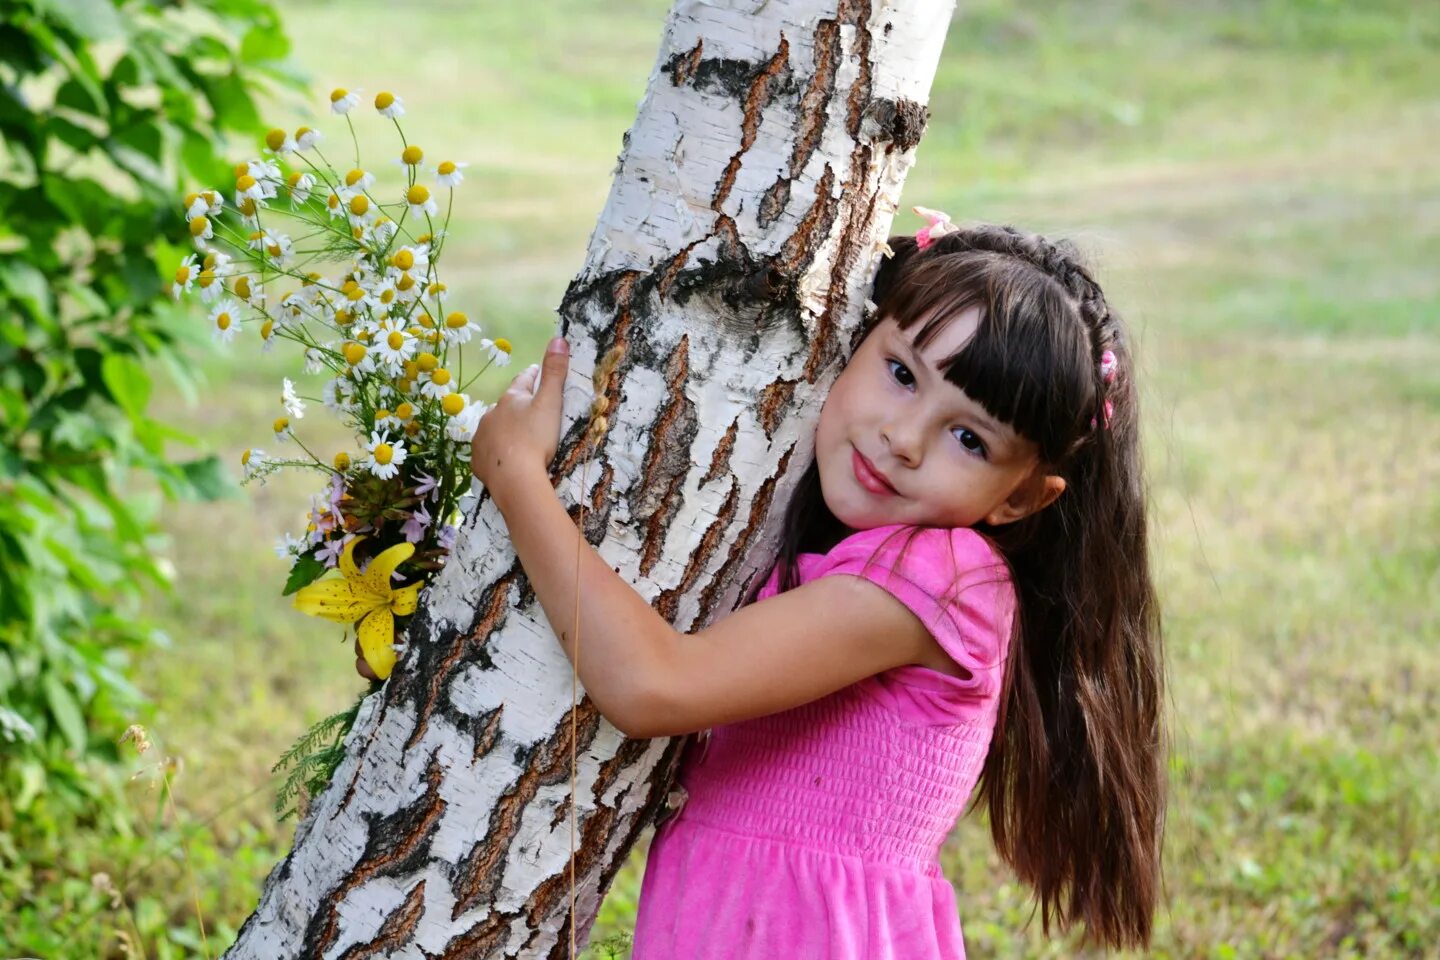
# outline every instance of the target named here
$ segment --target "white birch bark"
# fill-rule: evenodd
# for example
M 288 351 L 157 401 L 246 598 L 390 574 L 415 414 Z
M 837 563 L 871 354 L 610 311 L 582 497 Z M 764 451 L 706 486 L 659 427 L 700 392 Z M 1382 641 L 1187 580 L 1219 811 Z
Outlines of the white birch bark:
M 565 504 L 586 498 L 585 532 L 607 562 L 681 630 L 696 629 L 729 611 L 773 556 L 781 508 L 809 460 L 820 402 L 848 352 L 924 119 L 953 0 L 761 0 L 727 3 L 679 0 L 666 22 L 661 49 L 582 268 L 559 311 L 573 352 L 565 405 L 567 427 L 553 475 Z M 293 851 L 268 877 L 259 905 L 226 956 L 233 959 L 566 957 L 570 940 L 571 669 L 512 551 L 501 514 L 483 494 L 467 518 L 449 563 L 424 597 L 409 634 L 411 648 L 383 689 L 364 703 L 336 777 L 298 827 Z M 583 944 L 609 882 L 663 802 L 683 740 L 627 741 L 581 693 L 577 726 L 576 938 Z M 594 368 L 607 355 L 608 430 L 582 471 Z

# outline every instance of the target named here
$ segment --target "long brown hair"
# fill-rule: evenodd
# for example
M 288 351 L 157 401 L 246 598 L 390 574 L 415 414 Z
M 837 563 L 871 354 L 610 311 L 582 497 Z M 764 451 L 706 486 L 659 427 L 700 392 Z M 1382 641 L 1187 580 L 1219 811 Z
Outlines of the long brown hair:
M 1036 891 L 1044 932 L 1083 924 L 1086 938 L 1117 947 L 1149 945 L 1159 893 L 1166 796 L 1167 735 L 1162 712 L 1164 673 L 1160 617 L 1150 571 L 1136 385 L 1128 331 L 1071 245 L 993 224 L 943 234 L 922 251 L 910 235 L 889 238 L 894 256 L 882 264 L 874 285 L 875 317 L 894 316 L 904 330 L 928 315 L 914 339 L 922 347 L 944 323 L 972 305 L 983 312 L 975 334 L 944 366 L 944 377 L 1036 445 L 1046 471 L 1066 478 L 1066 490 L 1051 506 L 1010 524 L 974 528 L 992 541 L 1010 566 L 1018 604 L 993 738 L 975 796 L 989 808 L 993 839 L 1003 859 Z M 817 466 L 811 463 L 787 509 L 779 552 L 780 590 L 794 585 L 798 552 L 825 550 L 847 532 L 824 504 Z M 1100 371 L 1106 350 L 1119 362 L 1108 381 Z

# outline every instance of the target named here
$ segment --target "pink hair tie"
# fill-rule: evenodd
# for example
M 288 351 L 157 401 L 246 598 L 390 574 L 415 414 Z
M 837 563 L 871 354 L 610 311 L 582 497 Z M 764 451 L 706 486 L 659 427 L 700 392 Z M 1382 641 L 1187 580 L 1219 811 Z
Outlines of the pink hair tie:
M 946 234 L 958 231 L 960 228 L 954 225 L 949 215 L 941 211 L 919 206 L 914 206 L 913 210 L 916 214 L 928 220 L 928 225 L 918 230 L 915 235 L 917 247 L 923 251 L 937 238 Z
M 1103 381 L 1107 383 L 1113 380 L 1118 366 L 1118 361 L 1113 351 L 1107 350 L 1102 353 L 1100 364 L 1100 371 Z

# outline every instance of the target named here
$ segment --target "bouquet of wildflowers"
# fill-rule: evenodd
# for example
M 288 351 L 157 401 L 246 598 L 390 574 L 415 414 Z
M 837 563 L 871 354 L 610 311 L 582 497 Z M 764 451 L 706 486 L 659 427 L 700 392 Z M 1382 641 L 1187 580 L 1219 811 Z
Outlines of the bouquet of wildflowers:
M 323 458 L 308 448 L 295 428 L 306 412 L 306 400 L 288 377 L 283 380 L 270 450 L 248 449 L 241 458 L 247 483 L 286 468 L 313 470 L 325 478 L 312 502 L 304 535 L 284 537 L 276 551 L 292 562 L 284 591 L 301 611 L 353 626 L 365 661 L 378 679 L 388 677 L 399 653 L 396 618 L 414 613 L 420 588 L 444 563 L 456 536 L 460 498 L 469 492 L 469 443 L 487 407 L 467 394 L 460 346 L 477 337 L 483 361 L 471 377 L 509 360 L 509 343 L 482 338 L 473 319 L 450 307 L 439 271 L 456 187 L 462 183 L 464 164 L 447 161 L 429 167 L 423 149 L 405 139 L 402 99 L 384 91 L 373 99 L 377 113 L 394 124 L 401 143 L 396 159 L 405 183 L 386 191 L 361 163 L 351 114 L 359 95 L 342 89 L 331 93 L 331 113 L 344 118 L 354 148 L 354 168 L 339 170 L 326 158 L 318 129 L 270 130 L 261 158 L 236 165 L 233 191 L 203 190 L 184 197 L 184 214 L 196 251 L 175 270 L 174 297 L 197 293 L 206 304 L 213 337 L 227 344 L 254 329 L 263 352 L 286 340 L 302 353 L 305 373 L 328 376 L 318 401 L 356 430 L 357 449 Z M 436 193 L 448 193 L 445 217 L 439 218 Z M 320 579 L 329 570 L 338 568 L 339 578 Z

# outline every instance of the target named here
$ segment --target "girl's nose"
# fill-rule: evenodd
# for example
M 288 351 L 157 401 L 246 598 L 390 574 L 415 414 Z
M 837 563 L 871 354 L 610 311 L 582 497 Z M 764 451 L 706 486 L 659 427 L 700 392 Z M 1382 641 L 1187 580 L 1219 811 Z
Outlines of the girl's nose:
M 888 425 L 881 430 L 882 439 L 892 455 L 903 462 L 912 468 L 918 464 L 921 453 L 921 438 L 916 424 L 907 424 L 897 421 Z

